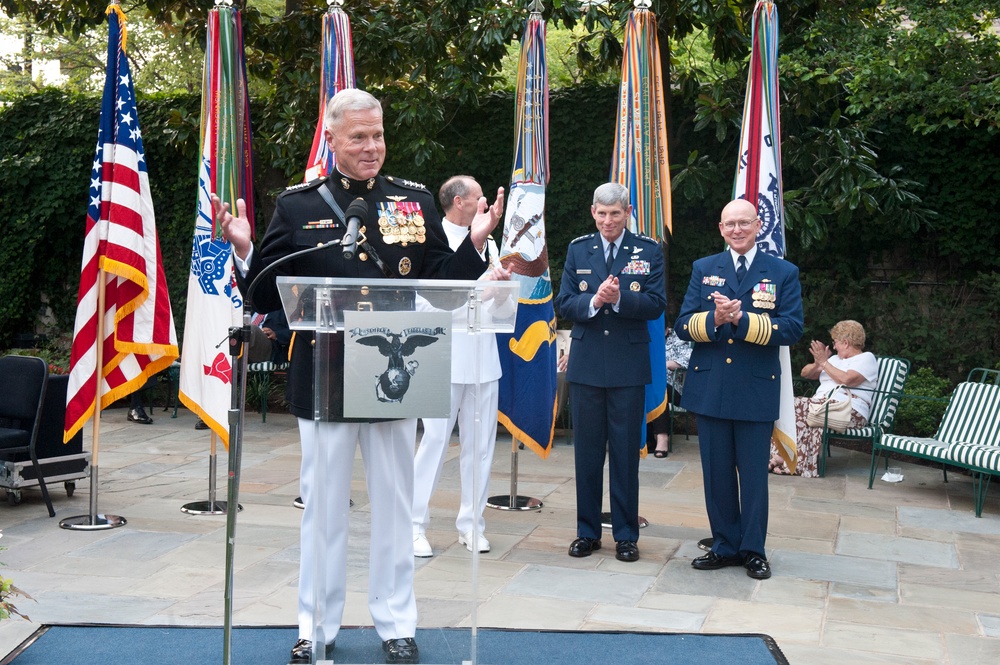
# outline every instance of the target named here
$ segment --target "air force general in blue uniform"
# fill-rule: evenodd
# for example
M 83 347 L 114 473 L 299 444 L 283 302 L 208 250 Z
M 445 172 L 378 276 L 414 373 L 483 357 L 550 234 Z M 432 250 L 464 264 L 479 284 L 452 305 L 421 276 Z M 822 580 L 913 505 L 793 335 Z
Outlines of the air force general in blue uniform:
M 644 389 L 651 380 L 647 321 L 659 317 L 665 309 L 664 264 L 661 249 L 654 240 L 629 232 L 624 227 L 631 214 L 628 189 L 614 182 L 597 187 L 591 211 L 599 232 L 577 238 L 569 245 L 556 306 L 561 317 L 572 321 L 571 346 L 566 377 L 569 382 L 575 438 L 575 459 L 577 506 L 577 539 L 570 545 L 569 554 L 581 558 L 600 548 L 604 459 L 608 457 L 612 529 L 619 561 L 638 560 L 638 472 L 640 449 L 645 437 Z M 609 245 L 614 247 L 613 260 L 608 264 Z
M 722 212 L 720 230 L 730 249 L 694 262 L 689 286 L 674 328 L 681 339 L 694 342 L 680 405 L 697 415 L 706 505 L 714 542 L 711 552 L 692 561 L 692 566 L 703 571 L 742 564 L 751 578 L 764 579 L 772 574 L 764 550 L 768 515 L 768 463 L 771 433 L 780 408 L 780 375 L 779 346 L 795 344 L 803 332 L 803 314 L 797 266 L 758 250 L 755 239 L 762 225 L 754 205 L 741 199 L 729 202 Z

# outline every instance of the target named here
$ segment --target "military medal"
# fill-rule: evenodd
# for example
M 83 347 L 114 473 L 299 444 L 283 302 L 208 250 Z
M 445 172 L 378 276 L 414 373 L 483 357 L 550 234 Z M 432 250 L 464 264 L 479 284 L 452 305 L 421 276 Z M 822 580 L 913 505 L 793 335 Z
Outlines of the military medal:
M 752 297 L 754 306 L 761 309 L 774 309 L 776 300 L 776 284 L 770 282 L 765 280 L 755 285 L 752 291 Z
M 394 200 L 390 202 L 383 202 L 378 204 L 379 230 L 386 244 L 400 243 L 404 247 L 413 242 L 424 243 L 426 239 L 425 222 L 419 203 L 411 201 Z M 388 197 L 394 199 L 404 197 Z
M 587 282 L 585 280 L 581 280 L 579 283 L 579 288 L 581 292 L 585 292 L 587 290 L 588 286 Z
M 630 290 L 636 292 L 640 291 L 640 286 L 639 282 L 635 281 L 634 281 L 629 285 Z
M 398 267 L 398 271 L 401 276 L 405 276 L 409 274 L 411 270 L 412 265 L 410 259 L 407 257 L 403 257 L 399 262 Z

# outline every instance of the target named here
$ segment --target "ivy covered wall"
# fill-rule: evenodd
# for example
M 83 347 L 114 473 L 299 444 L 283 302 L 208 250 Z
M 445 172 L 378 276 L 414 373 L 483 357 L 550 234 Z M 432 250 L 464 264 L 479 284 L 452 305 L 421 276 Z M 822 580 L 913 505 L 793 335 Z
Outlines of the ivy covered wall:
M 806 321 L 804 341 L 793 351 L 793 365 L 804 363 L 809 338 L 827 340 L 829 326 L 843 318 L 857 318 L 869 331 L 869 346 L 875 353 L 904 356 L 956 381 L 972 367 L 1000 363 L 1000 338 L 994 318 L 1000 309 L 1000 227 L 994 217 L 1000 182 L 1000 137 L 983 130 L 955 129 L 922 136 L 912 134 L 900 124 L 885 126 L 880 161 L 900 166 L 904 176 L 922 183 L 924 203 L 939 214 L 930 226 L 915 229 L 893 224 L 854 224 L 850 229 L 831 225 L 828 237 L 803 250 L 793 227 L 789 231 L 788 258 L 802 268 Z M 7 271 L 0 283 L 0 349 L 11 347 L 21 334 L 44 333 L 52 341 L 67 342 L 73 328 L 91 163 L 96 137 L 100 99 L 49 90 L 20 99 L 0 110 L 0 261 Z M 551 180 L 547 189 L 546 220 L 554 289 L 558 287 L 566 246 L 573 238 L 594 229 L 589 209 L 593 189 L 609 176 L 617 88 L 583 87 L 553 93 L 550 105 Z M 182 333 L 195 206 L 199 97 L 139 97 L 138 103 L 160 240 L 179 337 Z M 509 179 L 513 149 L 513 100 L 510 94 L 495 94 L 477 108 L 452 108 L 452 120 L 437 138 L 446 149 L 421 166 L 399 161 L 392 148 L 397 142 L 421 140 L 395 131 L 391 109 L 386 112 L 388 155 L 384 172 L 424 182 L 433 192 L 448 176 L 463 173 L 477 177 L 490 199 Z M 674 193 L 674 234 L 669 243 L 668 318 L 672 317 L 688 283 L 691 260 L 722 248 L 717 227 L 718 213 L 731 194 L 730 175 Z M 671 157 L 675 175 L 693 149 L 723 165 L 733 160 L 709 133 L 692 131 L 691 112 L 675 99 Z M 277 191 L 302 177 L 261 163 L 257 152 L 258 232 L 266 227 Z M 282 114 L 264 100 L 253 108 L 258 148 L 284 129 L 264 125 Z M 786 191 L 809 174 L 785 171 Z M 302 137 L 303 164 L 313 128 L 308 119 L 309 135 Z

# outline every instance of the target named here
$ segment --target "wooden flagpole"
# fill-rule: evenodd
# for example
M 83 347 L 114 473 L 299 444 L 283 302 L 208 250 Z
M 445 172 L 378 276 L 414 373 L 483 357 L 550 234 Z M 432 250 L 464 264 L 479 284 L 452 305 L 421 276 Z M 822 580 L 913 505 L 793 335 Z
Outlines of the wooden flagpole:
M 60 528 L 71 530 L 102 530 L 124 526 L 127 522 L 123 517 L 112 515 L 100 515 L 97 510 L 99 468 L 98 457 L 99 453 L 100 423 L 102 408 L 101 404 L 103 377 L 103 350 L 105 335 L 104 323 L 106 296 L 106 272 L 100 267 L 97 274 L 98 289 L 96 351 L 96 384 L 93 421 L 92 450 L 90 469 L 90 514 L 66 518 L 60 521 Z

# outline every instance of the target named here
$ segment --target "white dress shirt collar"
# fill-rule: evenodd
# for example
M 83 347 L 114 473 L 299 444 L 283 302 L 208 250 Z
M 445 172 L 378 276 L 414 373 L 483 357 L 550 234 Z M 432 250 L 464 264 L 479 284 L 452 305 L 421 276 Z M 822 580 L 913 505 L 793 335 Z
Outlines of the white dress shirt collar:
M 748 270 L 752 264 L 757 252 L 757 246 L 755 243 L 744 255 L 746 258 L 746 266 Z M 738 269 L 739 265 L 738 261 L 740 254 L 739 254 L 730 248 L 729 251 L 730 252 L 734 267 Z

